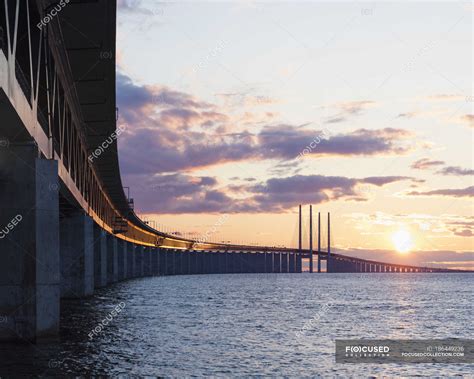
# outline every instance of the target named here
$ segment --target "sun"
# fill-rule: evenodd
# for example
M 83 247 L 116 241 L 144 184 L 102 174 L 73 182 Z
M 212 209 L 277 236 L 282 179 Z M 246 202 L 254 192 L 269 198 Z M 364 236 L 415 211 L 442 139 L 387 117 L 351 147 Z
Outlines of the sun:
M 408 231 L 402 229 L 397 231 L 392 234 L 392 241 L 395 248 L 399 253 L 405 253 L 409 252 L 412 248 L 413 247 L 413 243 L 411 235 Z

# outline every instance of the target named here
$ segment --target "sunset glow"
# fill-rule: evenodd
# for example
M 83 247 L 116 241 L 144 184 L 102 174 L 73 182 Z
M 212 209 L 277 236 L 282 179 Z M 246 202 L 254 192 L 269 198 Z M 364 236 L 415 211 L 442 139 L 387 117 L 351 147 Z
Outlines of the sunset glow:
M 411 234 L 408 231 L 401 229 L 392 234 L 392 241 L 395 248 L 399 253 L 408 253 L 413 247 L 413 243 Z
M 458 260 L 469 262 L 462 267 L 474 267 L 472 243 L 474 237 L 472 145 L 472 61 L 466 51 L 472 51 L 470 10 L 441 3 L 432 9 L 416 3 L 400 6 L 380 5 L 371 12 L 361 12 L 360 6 L 343 2 L 257 3 L 175 3 L 163 6 L 161 2 L 140 2 L 140 7 L 118 6 L 117 106 L 120 110 L 119 125 L 124 125 L 118 148 L 123 184 L 129 187 L 138 214 L 163 230 L 200 238 L 212 229 L 222 215 L 227 214 L 226 222 L 213 233 L 210 239 L 271 246 L 297 246 L 297 205 L 304 205 L 303 220 L 306 232 L 309 227 L 308 208 L 311 203 L 315 212 L 332 213 L 333 251 L 368 259 L 378 259 L 422 265 L 443 261 L 445 267 L 458 267 Z M 420 19 L 433 20 L 420 32 Z

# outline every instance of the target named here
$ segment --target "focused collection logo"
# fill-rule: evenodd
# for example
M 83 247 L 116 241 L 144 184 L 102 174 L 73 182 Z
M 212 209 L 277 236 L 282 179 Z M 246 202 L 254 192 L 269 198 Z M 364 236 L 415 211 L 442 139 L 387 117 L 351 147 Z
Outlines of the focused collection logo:
M 372 363 L 469 363 L 474 362 L 474 340 L 460 339 L 435 339 L 421 340 L 363 339 L 341 340 L 335 339 L 335 353 L 336 363 L 357 363 L 361 364 Z
M 368 345 L 350 345 L 345 347 L 346 357 L 378 357 L 389 356 L 390 351 L 390 347 L 385 345 L 378 346 Z

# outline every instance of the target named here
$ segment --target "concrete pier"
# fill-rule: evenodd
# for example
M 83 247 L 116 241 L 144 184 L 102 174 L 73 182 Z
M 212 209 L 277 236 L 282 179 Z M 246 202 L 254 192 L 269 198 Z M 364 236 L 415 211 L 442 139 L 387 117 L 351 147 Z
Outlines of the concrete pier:
M 159 249 L 155 248 L 151 248 L 151 275 L 155 276 L 159 275 Z
M 175 261 L 175 265 L 174 270 L 175 270 L 174 274 L 177 275 L 182 275 L 183 273 L 183 259 L 181 250 L 174 250 L 173 255 L 174 253 Z
M 92 295 L 94 290 L 94 265 L 93 220 L 82 211 L 73 211 L 61 217 L 59 228 L 60 232 L 60 256 L 61 278 L 61 297 L 66 298 L 77 298 Z
M 226 261 L 225 252 L 219 252 L 217 258 L 218 265 L 217 266 L 217 273 L 221 274 L 226 272 Z
M 197 273 L 199 274 L 203 274 L 204 272 L 204 253 L 201 251 L 197 251 L 195 254 L 197 255 L 196 259 Z
M 119 239 L 117 242 L 117 250 L 118 272 L 118 281 L 122 281 L 126 279 L 127 265 L 126 256 L 127 252 L 126 241 Z
M 144 276 L 144 246 L 140 245 L 136 245 L 138 246 L 135 246 L 134 259 L 134 277 L 140 277 Z
M 151 276 L 152 262 L 151 263 L 152 257 L 152 247 L 146 246 L 143 249 L 143 276 Z
M 182 252 L 182 257 L 183 257 L 182 261 L 183 263 L 183 267 L 182 271 L 184 275 L 189 275 L 190 273 L 190 254 L 192 254 L 188 251 L 186 250 Z
M 302 271 L 302 258 L 300 254 L 296 254 L 296 268 L 295 266 L 296 273 L 301 273 Z
M 166 253 L 164 249 L 158 248 L 158 252 L 159 268 L 159 275 L 166 275 Z
M 284 273 L 288 273 L 289 271 L 289 253 L 282 253 L 281 256 L 281 272 Z
M 53 336 L 58 333 L 59 325 L 60 273 L 59 248 L 59 226 L 58 171 L 57 162 L 37 158 L 38 153 L 34 146 L 11 146 L 0 148 L 0 170 L 1 176 L 0 201 L 0 313 L 3 321 L 0 325 L 0 340 L 23 340 L 32 341 Z
M 291 273 L 295 273 L 296 271 L 296 264 L 295 253 L 289 253 L 289 272 Z
M 198 255 L 196 251 L 191 251 L 190 254 L 190 273 L 194 275 L 199 273 L 198 268 Z
M 96 223 L 93 227 L 94 249 L 94 284 L 95 288 L 99 288 L 107 286 L 107 249 L 106 234 L 104 230 L 100 228 Z
M 118 281 L 118 252 L 117 239 L 114 235 L 108 234 L 106 235 L 107 251 L 107 284 L 114 283 Z
M 170 250 L 168 249 L 162 249 L 163 254 L 164 258 L 164 275 L 171 275 L 173 274 L 172 269 L 172 264 L 173 266 L 172 259 L 172 255 Z
M 265 268 L 264 272 L 269 273 L 271 273 L 273 270 L 272 253 L 268 252 L 266 252 L 262 254 L 264 254 L 265 264 Z
M 133 243 L 127 242 L 126 245 L 126 253 L 127 269 L 126 273 L 127 279 L 130 279 L 134 277 L 135 271 L 135 267 L 134 250 L 135 248 Z
M 276 273 L 280 273 L 281 271 L 281 253 L 273 253 L 273 272 Z

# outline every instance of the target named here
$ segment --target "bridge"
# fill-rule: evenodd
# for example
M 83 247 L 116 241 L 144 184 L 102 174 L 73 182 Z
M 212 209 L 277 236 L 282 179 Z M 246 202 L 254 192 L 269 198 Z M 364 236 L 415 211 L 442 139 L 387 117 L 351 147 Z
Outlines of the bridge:
M 133 200 L 125 194 L 120 175 L 117 151 L 117 130 L 118 111 L 115 100 L 115 72 L 116 2 L 111 0 L 87 1 L 13 0 L 4 2 L 0 7 L 0 314 L 0 340 L 31 341 L 52 337 L 58 335 L 60 299 L 85 297 L 93 294 L 94 290 L 125 279 L 156 275 L 231 273 L 302 273 L 304 262 L 309 261 L 309 271 L 325 271 L 320 267 L 325 264 L 327 272 L 444 272 L 449 270 L 398 265 L 355 258 L 331 252 L 329 235 L 326 251 L 322 250 L 319 226 L 318 249 L 313 249 L 311 236 L 310 249 L 302 249 L 301 206 L 299 220 L 299 246 L 294 248 L 250 246 L 202 241 L 177 236 L 153 228 L 138 217 L 133 208 Z M 312 267 L 316 258 L 318 270 Z

